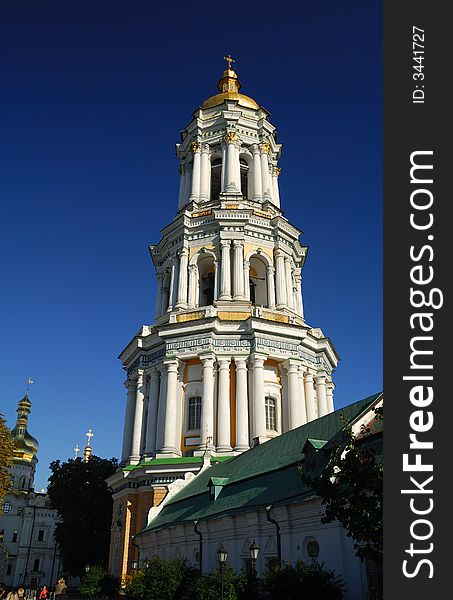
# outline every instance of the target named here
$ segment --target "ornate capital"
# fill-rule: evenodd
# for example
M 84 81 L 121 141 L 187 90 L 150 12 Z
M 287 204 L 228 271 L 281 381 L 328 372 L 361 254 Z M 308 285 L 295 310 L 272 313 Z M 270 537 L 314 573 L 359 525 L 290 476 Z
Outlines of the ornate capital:
M 200 142 L 193 142 L 191 145 L 191 149 L 193 153 L 200 152 L 201 152 L 202 146 Z
M 233 240 L 233 245 L 235 248 L 238 247 L 242 247 L 244 246 L 244 242 L 241 240 Z
M 273 275 L 275 271 L 275 269 L 272 265 L 268 265 L 266 268 L 268 274 Z
M 225 136 L 225 141 L 227 144 L 234 143 L 236 142 L 238 138 L 237 134 L 233 131 L 228 131 Z
M 265 143 L 262 143 L 260 147 L 261 147 L 261 152 L 268 154 L 270 153 L 271 147 L 269 143 L 267 142 L 263 142 Z
M 277 166 L 275 168 L 275 174 L 278 178 L 281 172 L 281 168 Z
M 230 248 L 231 246 L 231 240 L 220 240 L 220 244 L 222 248 Z
M 253 144 L 250 148 L 254 156 L 260 153 L 260 150 L 258 145 L 257 144 Z

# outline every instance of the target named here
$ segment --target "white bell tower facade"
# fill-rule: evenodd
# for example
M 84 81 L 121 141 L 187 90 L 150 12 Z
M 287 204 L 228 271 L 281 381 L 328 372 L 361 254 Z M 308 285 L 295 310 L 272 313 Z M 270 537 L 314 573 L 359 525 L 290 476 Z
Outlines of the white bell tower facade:
M 142 328 L 120 355 L 127 377 L 127 397 L 122 456 L 122 465 L 134 465 L 154 459 L 233 455 L 334 410 L 332 372 L 339 361 L 331 341 L 305 321 L 301 277 L 308 249 L 299 242 L 300 231 L 288 222 L 280 207 L 279 182 L 281 145 L 277 143 L 275 129 L 269 120 L 269 113 L 254 100 L 240 93 L 240 83 L 228 57 L 228 66 L 218 84 L 219 93 L 206 100 L 193 114 L 192 120 L 180 134 L 180 143 L 176 144 L 180 181 L 176 217 L 163 229 L 161 241 L 149 248 L 156 271 L 157 287 L 155 322 Z

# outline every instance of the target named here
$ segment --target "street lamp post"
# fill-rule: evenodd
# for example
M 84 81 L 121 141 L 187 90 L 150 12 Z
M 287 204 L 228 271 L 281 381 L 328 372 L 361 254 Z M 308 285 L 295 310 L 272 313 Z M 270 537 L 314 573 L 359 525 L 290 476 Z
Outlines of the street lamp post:
M 259 552 L 259 546 L 253 541 L 249 548 L 250 557 L 251 561 L 251 572 L 252 594 L 252 598 L 255 599 L 256 595 L 256 564 Z
M 220 568 L 221 576 L 221 600 L 225 599 L 224 598 L 224 566 L 226 563 L 228 557 L 228 553 L 226 549 L 222 545 L 217 552 L 217 556 Z

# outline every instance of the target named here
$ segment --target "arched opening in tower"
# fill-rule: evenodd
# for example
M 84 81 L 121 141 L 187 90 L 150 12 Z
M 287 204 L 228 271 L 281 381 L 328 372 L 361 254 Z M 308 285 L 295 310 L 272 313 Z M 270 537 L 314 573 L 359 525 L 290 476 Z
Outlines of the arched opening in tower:
M 249 167 L 246 161 L 242 158 L 240 158 L 240 168 L 241 188 L 242 194 L 244 198 L 248 198 L 248 175 Z
M 217 200 L 220 194 L 221 190 L 221 180 L 222 162 L 222 158 L 217 158 L 212 161 L 211 167 L 211 200 Z
M 214 298 L 215 272 L 213 256 L 207 256 L 199 261 L 198 268 L 199 266 L 199 306 L 208 306 L 213 304 Z
M 258 255 L 254 255 L 250 259 L 249 283 L 250 287 L 250 300 L 253 305 L 260 306 L 268 306 L 268 295 L 266 275 L 266 264 Z

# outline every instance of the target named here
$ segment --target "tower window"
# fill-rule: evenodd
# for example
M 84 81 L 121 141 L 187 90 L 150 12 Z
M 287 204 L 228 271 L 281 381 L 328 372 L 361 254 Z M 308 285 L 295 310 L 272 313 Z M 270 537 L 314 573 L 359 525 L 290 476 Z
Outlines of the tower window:
M 240 159 L 240 168 L 241 186 L 242 196 L 243 194 L 244 198 L 248 198 L 248 174 L 249 168 L 247 163 L 244 159 Z
M 44 541 L 44 530 L 39 530 L 38 533 L 38 537 L 37 541 L 41 542 Z
M 39 557 L 33 560 L 33 566 L 32 570 L 35 572 L 39 571 L 40 561 Z
M 202 298 L 203 302 L 202 305 L 209 306 L 213 304 L 214 296 L 214 272 L 208 272 L 202 276 L 202 294 L 203 294 Z
M 265 397 L 265 411 L 266 429 L 268 430 L 277 431 L 276 424 L 276 402 L 275 398 L 269 397 Z
M 11 542 L 17 542 L 18 535 L 18 531 L 16 529 L 13 533 Z
M 211 167 L 211 200 L 217 200 L 220 194 L 221 190 L 221 181 L 222 161 L 219 157 L 212 162 Z
M 7 567 L 7 573 L 6 573 L 7 575 L 11 575 L 12 571 L 12 565 L 10 562 Z
M 9 501 L 5 501 L 2 506 L 2 509 L 3 513 L 7 513 L 11 510 L 12 506 L 12 505 Z
M 200 396 L 189 397 L 188 414 L 188 429 L 193 430 L 200 429 L 201 423 L 201 412 L 202 400 Z
M 253 305 L 257 304 L 256 303 L 256 300 L 255 285 L 254 281 L 250 278 L 249 280 L 250 296 L 250 300 Z

